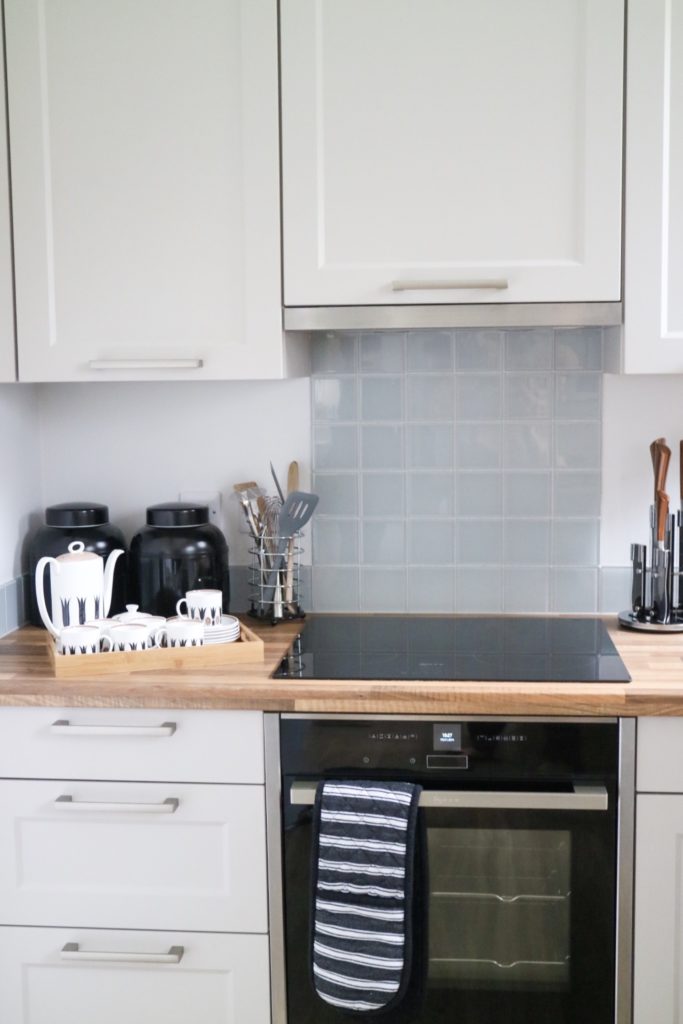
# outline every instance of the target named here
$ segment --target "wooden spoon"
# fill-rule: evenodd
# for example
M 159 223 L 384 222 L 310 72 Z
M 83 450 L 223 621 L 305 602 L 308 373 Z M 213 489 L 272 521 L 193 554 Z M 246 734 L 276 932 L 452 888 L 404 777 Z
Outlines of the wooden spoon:
M 299 468 L 297 460 L 289 463 L 287 479 L 287 495 L 295 491 L 299 490 Z

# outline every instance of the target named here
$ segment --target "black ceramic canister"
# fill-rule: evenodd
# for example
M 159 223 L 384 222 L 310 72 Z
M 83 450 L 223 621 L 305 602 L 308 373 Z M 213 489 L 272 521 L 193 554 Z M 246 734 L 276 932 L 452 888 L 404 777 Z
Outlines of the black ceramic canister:
M 124 611 L 126 602 L 126 545 L 123 532 L 109 522 L 109 510 L 107 505 L 93 502 L 67 502 L 45 508 L 45 525 L 40 527 L 28 540 L 28 560 L 31 577 L 29 587 L 29 617 L 32 624 L 42 628 L 43 624 L 37 606 L 35 584 L 35 573 L 38 562 L 43 555 L 55 557 L 67 553 L 69 544 L 73 541 L 82 541 L 86 550 L 100 555 L 106 561 L 112 550 L 121 549 L 125 552 L 116 563 L 114 570 L 112 597 L 109 615 Z M 48 612 L 52 615 L 50 589 L 50 574 L 47 570 L 44 574 L 44 590 Z
M 168 617 L 176 615 L 176 603 L 187 591 L 197 589 L 220 589 L 223 594 L 223 611 L 228 612 L 230 595 L 228 547 L 225 537 L 220 529 L 210 522 L 208 506 L 172 502 L 147 507 L 146 524 L 132 539 L 130 553 L 130 601 L 137 604 L 143 611 Z

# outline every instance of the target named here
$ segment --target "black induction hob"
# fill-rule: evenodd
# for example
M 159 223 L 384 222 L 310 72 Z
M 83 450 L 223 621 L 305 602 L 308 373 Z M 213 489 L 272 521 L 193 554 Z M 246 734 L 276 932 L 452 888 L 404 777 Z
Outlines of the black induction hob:
M 274 673 L 275 677 L 332 680 L 409 680 L 413 681 L 464 680 L 500 682 L 630 682 L 630 677 L 601 619 L 510 616 L 454 616 L 329 614 L 310 616 L 289 654 Z

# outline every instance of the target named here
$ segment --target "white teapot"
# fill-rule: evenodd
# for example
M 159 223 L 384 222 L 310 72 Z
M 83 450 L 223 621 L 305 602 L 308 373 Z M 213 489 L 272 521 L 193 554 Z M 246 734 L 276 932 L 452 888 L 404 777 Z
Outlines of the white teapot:
M 46 556 L 39 560 L 35 574 L 35 583 L 38 608 L 44 625 L 57 638 L 64 627 L 77 625 L 107 616 L 111 602 L 114 567 L 118 558 L 124 553 L 120 548 L 111 552 L 105 564 L 101 556 L 91 552 L 86 552 L 84 542 L 74 541 L 69 544 L 68 553 L 56 557 Z M 50 576 L 52 619 L 48 613 L 44 593 L 44 569 L 50 564 Z

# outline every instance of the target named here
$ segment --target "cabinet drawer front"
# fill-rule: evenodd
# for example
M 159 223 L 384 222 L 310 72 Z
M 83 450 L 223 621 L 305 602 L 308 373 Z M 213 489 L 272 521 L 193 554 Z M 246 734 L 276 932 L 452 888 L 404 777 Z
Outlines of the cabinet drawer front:
M 207 782 L 262 783 L 264 778 L 262 716 L 261 712 L 219 711 L 132 710 L 53 708 L 1 708 L 0 713 L 0 776 L 19 778 L 56 778 Z
M 683 792 L 683 718 L 670 718 L 639 718 L 637 729 L 637 764 L 636 789 L 640 792 Z
M 267 937 L 261 936 L 110 931 L 96 931 L 35 928 L 0 928 L 0 1020 L 5 1024 L 91 1024 L 95 1020 L 100 1024 L 185 1024 L 194 1018 L 204 1024 L 269 1024 L 270 1018 Z M 94 952 L 106 954 L 103 959 L 63 959 L 62 951 L 66 945 L 75 945 L 85 957 Z M 156 963 L 154 958 L 180 946 L 178 963 Z M 117 959 L 123 954 L 139 955 L 142 959 L 133 962 Z
M 10 781 L 1 783 L 0 816 L 0 925 L 84 925 L 88 927 L 184 929 L 215 931 L 267 932 L 264 789 L 259 786 L 201 786 L 172 783 L 156 784 Z

